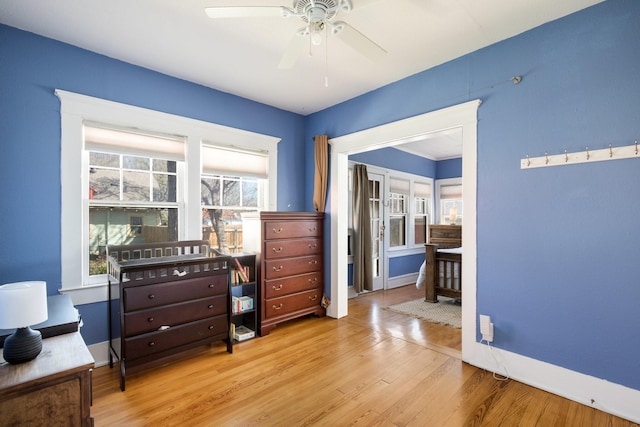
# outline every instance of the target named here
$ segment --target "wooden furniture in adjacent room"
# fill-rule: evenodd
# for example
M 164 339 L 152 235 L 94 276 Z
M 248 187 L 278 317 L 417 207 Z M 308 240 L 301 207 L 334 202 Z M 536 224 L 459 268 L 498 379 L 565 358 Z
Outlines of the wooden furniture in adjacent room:
M 243 215 L 243 231 L 244 249 L 260 254 L 258 264 L 260 268 L 259 283 L 260 317 L 259 332 L 261 336 L 267 335 L 279 323 L 309 314 L 325 316 L 325 309 L 321 306 L 324 286 L 323 277 L 323 231 L 324 213 L 310 212 L 262 212 L 258 215 Z
M 182 241 L 148 244 L 114 246 L 108 248 L 109 302 L 110 321 L 109 326 L 110 346 L 109 365 L 113 366 L 114 359 L 120 360 L 120 389 L 125 390 L 126 367 L 145 363 L 186 349 L 220 340 L 225 340 L 229 354 L 233 350 L 230 329 L 229 257 L 211 252 L 207 241 Z
M 429 243 L 425 245 L 426 276 L 425 281 L 425 300 L 429 302 L 438 302 L 437 296 L 440 295 L 461 300 L 462 296 L 462 227 L 458 225 L 441 225 L 431 224 L 428 229 Z
M 46 426 L 53 425 L 76 426 L 93 426 L 93 420 L 90 415 L 90 408 L 92 403 L 91 378 L 94 361 L 79 332 L 73 332 L 44 339 L 42 352 L 32 361 L 16 365 L 12 365 L 4 362 L 0 363 L 0 424 L 10 426 Z

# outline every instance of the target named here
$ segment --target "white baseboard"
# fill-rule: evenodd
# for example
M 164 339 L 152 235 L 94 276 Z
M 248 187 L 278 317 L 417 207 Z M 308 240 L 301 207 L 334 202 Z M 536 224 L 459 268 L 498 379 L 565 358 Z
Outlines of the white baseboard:
M 403 286 L 416 283 L 418 276 L 418 272 L 393 277 L 388 279 L 387 285 L 387 289 L 392 289 Z
M 105 341 L 87 346 L 94 359 L 95 363 L 95 367 L 99 367 L 103 366 L 108 365 L 109 345 L 109 341 Z
M 474 366 L 504 375 L 506 369 L 510 378 L 526 384 L 631 421 L 640 424 L 640 391 L 544 362 L 493 347 L 490 351 L 486 344 L 476 343 L 468 349 L 463 343 L 462 360 Z M 491 354 L 492 352 L 497 360 L 498 365 Z

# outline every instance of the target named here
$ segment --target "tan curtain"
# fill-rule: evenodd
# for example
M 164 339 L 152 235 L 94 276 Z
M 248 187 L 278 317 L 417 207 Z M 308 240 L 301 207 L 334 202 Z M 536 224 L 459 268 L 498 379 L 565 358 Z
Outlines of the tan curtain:
M 373 290 L 372 242 L 371 236 L 369 183 L 366 165 L 358 164 L 354 165 L 353 180 L 353 256 L 353 279 L 355 291 L 359 293 L 365 290 Z
M 314 193 L 313 198 L 315 211 L 320 212 L 324 212 L 325 208 L 327 187 L 328 167 L 328 135 L 317 135 L 315 138 L 315 165 L 314 188 Z

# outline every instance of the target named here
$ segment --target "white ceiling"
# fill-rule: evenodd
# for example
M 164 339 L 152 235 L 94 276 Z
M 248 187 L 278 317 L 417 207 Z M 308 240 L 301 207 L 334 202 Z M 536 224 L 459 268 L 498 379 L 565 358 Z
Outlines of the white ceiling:
M 303 55 L 290 70 L 280 70 L 277 66 L 295 31 L 305 24 L 298 18 L 267 17 L 257 18 L 209 19 L 203 9 L 214 6 L 293 6 L 291 0 L 0 0 L 0 22 L 163 73 L 289 111 L 306 115 L 339 103 L 592 5 L 603 0 L 359 0 L 365 5 L 358 8 L 358 0 L 352 0 L 354 8 L 350 13 L 340 12 L 337 19 L 346 22 L 385 49 L 387 53 L 382 61 L 373 63 L 333 35 L 312 50 L 312 56 Z

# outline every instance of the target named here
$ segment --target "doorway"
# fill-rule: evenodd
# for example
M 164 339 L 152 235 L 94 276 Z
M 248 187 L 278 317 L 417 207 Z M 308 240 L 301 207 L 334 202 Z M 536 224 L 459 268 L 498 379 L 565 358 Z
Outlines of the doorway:
M 465 299 L 468 303 L 463 305 L 462 320 L 462 356 L 465 361 L 465 348 L 473 349 L 476 338 L 476 231 L 477 153 L 477 113 L 481 100 L 474 100 L 465 103 L 343 136 L 331 140 L 331 183 L 348 182 L 348 155 L 401 144 L 412 139 L 421 138 L 428 134 L 458 127 L 462 128 L 463 150 L 463 201 L 466 219 L 462 237 L 465 250 L 465 261 L 462 273 Z M 332 185 L 329 194 L 331 220 L 330 227 L 331 241 L 330 272 L 331 288 L 331 303 L 327 310 L 327 315 L 336 319 L 348 315 L 348 290 L 347 281 L 348 273 L 347 240 L 339 237 L 347 235 L 348 225 L 348 192 L 346 186 Z

